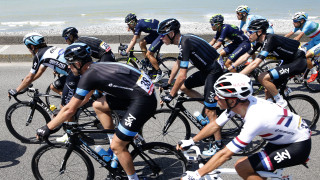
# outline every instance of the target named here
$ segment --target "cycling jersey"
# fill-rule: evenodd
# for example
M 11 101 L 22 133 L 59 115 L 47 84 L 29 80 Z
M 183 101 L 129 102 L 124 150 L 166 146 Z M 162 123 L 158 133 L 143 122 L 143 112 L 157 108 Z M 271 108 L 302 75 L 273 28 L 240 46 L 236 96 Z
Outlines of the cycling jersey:
M 225 38 L 227 38 L 233 42 L 231 43 L 239 44 L 244 41 L 249 41 L 247 37 L 243 32 L 242 30 L 241 30 L 236 26 L 235 25 L 223 24 L 221 28 L 221 31 L 217 31 L 215 38 L 216 39 L 221 42 L 224 42 Z
M 305 33 L 306 36 L 310 38 L 313 38 L 320 39 L 320 28 L 319 23 L 318 23 L 311 21 L 307 20 L 304 24 L 302 28 L 294 28 L 293 31 L 294 33 L 298 31 L 299 30 L 300 30 Z
M 263 43 L 256 43 L 256 45 L 251 48 L 248 52 L 251 55 L 253 55 L 257 49 L 261 47 L 261 51 L 257 57 L 263 60 L 267 57 L 270 52 L 271 54 L 271 52 L 275 54 L 286 63 L 293 61 L 296 53 L 298 52 L 300 44 L 298 41 L 274 34 L 268 34 L 267 32 L 265 39 Z
M 84 36 L 80 37 L 74 42 L 79 42 L 87 44 L 90 48 L 92 53 L 91 56 L 95 58 L 100 60 L 105 53 L 111 53 L 113 55 L 111 48 L 108 44 L 101 40 L 97 38 L 93 37 L 82 37 Z
M 235 153 L 239 152 L 241 150 L 252 141 L 255 136 L 259 135 L 270 143 L 279 145 L 288 144 L 304 141 L 310 138 L 310 131 L 307 125 L 301 117 L 297 115 L 286 109 L 282 108 L 274 103 L 268 101 L 263 99 L 251 96 L 248 99 L 250 103 L 244 118 L 243 117 L 244 124 L 240 134 L 236 137 L 230 142 L 226 146 L 229 150 Z M 231 114 L 227 114 L 227 110 L 223 112 L 223 115 L 218 117 L 216 121 L 219 126 L 222 126 L 234 115 L 233 111 Z
M 49 67 L 53 69 L 56 72 L 60 74 L 67 75 L 68 75 L 68 70 L 69 72 L 68 66 L 64 57 L 64 50 L 61 48 L 60 48 L 53 46 L 47 46 L 49 47 L 40 48 L 33 58 L 33 65 L 30 71 L 32 74 L 36 74 L 41 66 Z
M 267 19 L 259 15 L 255 15 L 249 14 L 247 17 L 246 21 L 241 21 L 240 25 L 240 29 L 242 29 L 245 24 L 247 26 L 246 30 L 249 31 L 249 29 L 248 28 L 252 21 L 258 19 L 264 19 L 268 20 Z M 274 33 L 274 31 L 272 27 L 273 25 L 269 23 L 269 28 L 267 29 L 267 33 L 275 34 Z
M 157 31 L 158 26 L 159 22 L 158 20 L 154 19 L 139 19 L 137 22 L 137 26 L 136 24 L 134 35 L 140 35 L 140 34 L 142 31 L 146 33 L 157 34 L 158 34 Z
M 215 63 L 219 63 L 215 60 L 219 57 L 219 53 L 206 41 L 197 36 L 190 34 L 186 34 L 188 35 L 182 35 L 178 46 L 179 48 L 179 53 L 178 60 L 180 60 L 180 67 L 183 68 L 187 69 L 189 64 L 189 60 L 196 68 L 203 72 L 210 72 L 213 67 Z

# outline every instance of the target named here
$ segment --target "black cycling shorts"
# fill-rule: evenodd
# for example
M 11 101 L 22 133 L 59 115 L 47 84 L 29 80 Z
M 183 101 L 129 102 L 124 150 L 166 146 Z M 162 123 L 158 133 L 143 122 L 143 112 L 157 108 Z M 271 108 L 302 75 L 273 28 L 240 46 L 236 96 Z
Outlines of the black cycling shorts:
M 131 141 L 136 134 L 140 131 L 143 126 L 145 122 L 147 122 L 154 113 L 156 109 L 157 105 L 157 100 L 154 92 L 151 96 L 145 95 L 147 96 L 141 96 L 131 100 L 125 100 L 114 97 L 115 96 L 106 95 L 106 100 L 111 110 L 126 110 L 126 112 L 121 119 L 117 129 L 116 130 L 116 134 L 118 138 L 124 141 Z
M 199 87 L 205 85 L 204 90 L 204 96 L 205 100 L 204 103 L 206 108 L 212 110 L 218 109 L 217 108 L 217 101 L 214 99 L 215 95 L 214 87 L 213 86 L 216 81 L 223 73 L 222 69 L 217 62 L 216 64 L 212 70 L 207 73 L 204 73 L 200 71 L 196 72 L 187 78 L 184 84 L 187 89 L 191 89 L 197 87 Z
M 115 59 L 115 57 L 112 51 L 111 50 L 109 51 L 108 52 L 103 54 L 99 60 L 96 62 L 116 62 Z
M 272 171 L 278 169 L 297 165 L 305 163 L 308 159 L 311 149 L 311 139 L 307 140 L 290 144 L 282 145 L 277 145 L 269 143 L 266 146 L 263 151 L 254 154 L 248 157 L 248 161 L 249 160 L 252 167 L 255 171 Z
M 159 50 L 160 50 L 161 46 L 163 45 L 163 41 L 159 38 L 161 38 L 160 34 L 151 44 L 148 50 L 149 51 L 154 53 Z
M 61 105 L 64 106 L 69 103 L 69 102 L 75 93 L 78 83 L 80 79 L 80 76 L 74 76 L 72 72 L 70 70 L 68 77 L 67 75 L 66 81 L 63 88 L 62 94 Z
M 64 85 L 66 81 L 67 77 L 68 76 L 65 75 L 61 76 L 51 84 L 53 85 L 55 89 L 62 90 L 63 90 Z

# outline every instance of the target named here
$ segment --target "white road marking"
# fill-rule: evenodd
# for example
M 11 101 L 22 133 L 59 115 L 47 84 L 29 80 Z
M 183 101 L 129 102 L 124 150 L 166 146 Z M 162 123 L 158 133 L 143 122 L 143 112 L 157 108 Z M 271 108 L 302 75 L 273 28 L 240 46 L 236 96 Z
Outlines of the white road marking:
M 2 53 L 2 52 L 10 47 L 10 45 L 6 45 L 0 49 L 0 53 Z

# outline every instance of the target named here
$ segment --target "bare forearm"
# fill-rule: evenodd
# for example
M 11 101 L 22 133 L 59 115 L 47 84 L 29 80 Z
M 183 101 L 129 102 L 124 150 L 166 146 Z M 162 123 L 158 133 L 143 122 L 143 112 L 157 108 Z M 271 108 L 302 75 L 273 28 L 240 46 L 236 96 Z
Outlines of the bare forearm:
M 258 67 L 262 60 L 258 58 L 256 59 L 251 63 L 244 69 L 239 73 L 241 73 L 247 75 L 251 72 L 256 68 Z
M 51 120 L 47 125 L 50 130 L 52 130 L 57 127 L 64 122 L 71 118 L 75 113 L 75 111 L 73 111 L 69 108 L 66 105 L 65 107 L 61 109 L 61 110 L 56 117 Z
M 193 141 L 196 142 L 197 142 L 203 139 L 212 135 L 216 132 L 220 130 L 220 128 L 216 122 L 214 121 L 211 122 L 204 127 L 194 138 L 193 136 Z
M 172 68 L 169 80 L 168 79 L 168 84 L 172 84 L 173 81 L 177 74 L 179 69 L 179 66 L 176 62 Z
M 200 176 L 204 176 L 204 175 L 209 173 L 215 169 L 216 169 L 226 162 L 228 160 L 229 160 L 232 155 L 231 156 L 227 153 L 230 153 L 228 149 L 224 148 L 224 149 L 216 153 L 204 166 L 197 170 L 199 171 Z
M 33 81 L 33 77 L 29 75 L 27 76 L 26 76 L 16 90 L 18 91 L 16 92 L 19 92 L 23 89 L 29 86 Z

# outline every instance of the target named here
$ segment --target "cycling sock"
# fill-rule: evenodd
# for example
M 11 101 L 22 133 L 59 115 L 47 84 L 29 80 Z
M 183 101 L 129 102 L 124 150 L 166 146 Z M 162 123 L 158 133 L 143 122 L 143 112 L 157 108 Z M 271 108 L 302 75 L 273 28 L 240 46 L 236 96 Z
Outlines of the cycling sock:
M 107 135 L 109 139 L 110 145 L 111 145 L 114 134 L 107 134 Z
M 128 179 L 129 180 L 139 180 L 139 179 L 136 173 L 132 174 L 134 175 L 127 175 Z
M 221 149 L 223 145 L 222 140 L 216 140 L 215 143 L 217 147 Z
M 279 101 L 283 101 L 283 99 L 281 95 L 280 94 L 279 92 L 278 94 L 274 96 L 274 99 L 277 103 Z
M 157 74 L 161 75 L 162 74 L 162 70 L 160 69 L 158 69 L 157 72 Z

